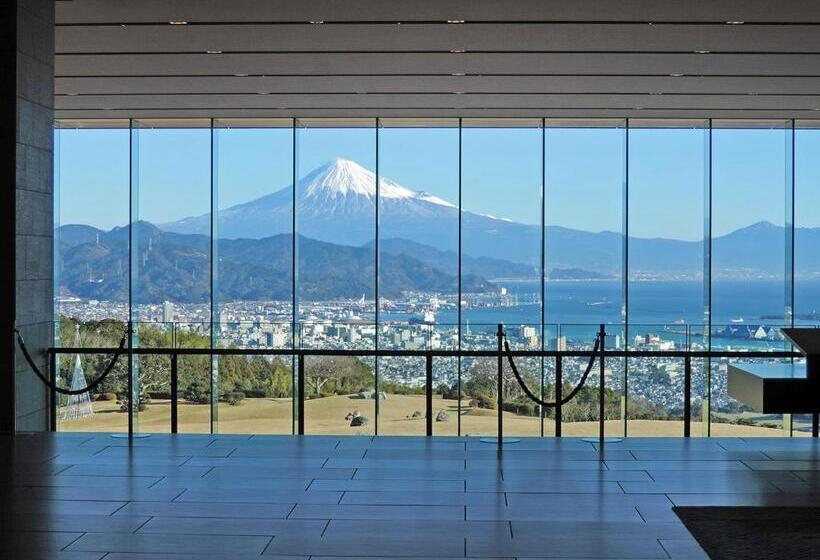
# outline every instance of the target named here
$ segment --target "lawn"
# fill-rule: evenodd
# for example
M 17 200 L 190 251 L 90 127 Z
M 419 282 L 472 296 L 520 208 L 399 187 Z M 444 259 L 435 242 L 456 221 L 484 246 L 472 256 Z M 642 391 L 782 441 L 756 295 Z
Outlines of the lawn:
M 308 400 L 305 405 L 305 424 L 307 434 L 370 435 L 375 433 L 375 400 L 360 399 L 345 395 Z M 291 399 L 247 398 L 237 405 L 219 403 L 217 410 L 217 431 L 221 433 L 292 434 L 293 411 Z M 424 435 L 426 425 L 424 416 L 425 400 L 423 395 L 390 395 L 380 403 L 379 435 Z M 59 422 L 59 430 L 96 432 L 127 431 L 127 417 L 114 401 L 95 401 L 95 416 L 79 420 Z M 462 435 L 495 435 L 497 428 L 497 411 L 467 407 L 464 400 L 461 419 Z M 206 433 L 210 431 L 210 406 L 180 402 L 179 407 L 179 433 Z M 170 401 L 155 401 L 138 415 L 138 430 L 143 432 L 170 433 Z M 631 436 L 683 436 L 683 421 L 665 420 L 629 420 L 629 428 Z M 437 394 L 433 402 L 434 419 L 442 409 L 447 412 L 447 421 L 434 422 L 434 435 L 458 435 L 458 401 L 441 399 Z M 781 429 L 712 422 L 712 436 L 783 436 Z M 504 435 L 540 436 L 540 419 L 504 412 Z M 564 436 L 589 436 L 598 434 L 598 422 L 564 422 L 562 426 Z M 345 416 L 355 411 L 368 418 L 367 426 L 351 427 Z M 623 423 L 618 420 L 606 421 L 607 434 L 619 435 Z M 554 422 L 547 418 L 544 423 L 544 435 L 554 435 Z M 691 428 L 693 437 L 701 435 L 702 425 L 693 421 Z M 414 418 L 414 411 L 422 414 Z

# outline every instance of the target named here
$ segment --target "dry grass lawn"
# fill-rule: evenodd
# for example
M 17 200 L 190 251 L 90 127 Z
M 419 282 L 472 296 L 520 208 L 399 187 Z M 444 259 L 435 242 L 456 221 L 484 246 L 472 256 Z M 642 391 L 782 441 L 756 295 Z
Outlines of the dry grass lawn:
M 375 401 L 342 396 L 334 396 L 307 401 L 305 406 L 306 434 L 371 435 L 375 433 Z M 218 403 L 218 433 L 292 434 L 293 410 L 290 399 L 246 399 L 236 406 Z M 380 435 L 425 435 L 424 395 L 388 395 L 387 399 L 380 402 L 379 431 Z M 58 423 L 61 431 L 111 432 L 127 430 L 127 418 L 114 401 L 98 401 L 94 403 L 95 415 L 89 418 Z M 461 428 L 464 435 L 495 435 L 497 428 L 497 411 L 471 408 L 464 403 L 461 418 Z M 210 407 L 206 405 L 179 403 L 179 432 L 184 433 L 206 433 L 210 431 Z M 155 401 L 138 417 L 138 430 L 142 432 L 170 433 L 170 401 Z M 682 421 L 629 420 L 629 428 L 631 436 L 683 436 Z M 458 409 L 456 400 L 445 400 L 435 395 L 433 405 L 434 417 L 442 410 L 447 411 L 448 421 L 434 423 L 434 435 L 458 435 Z M 712 436 L 783 436 L 781 429 L 712 422 Z M 504 435 L 540 436 L 539 419 L 504 412 Z M 598 422 L 563 422 L 563 436 L 592 436 L 598 433 Z M 344 416 L 356 410 L 369 419 L 366 426 L 352 428 Z M 622 421 L 606 422 L 607 434 L 620 435 Z M 554 435 L 554 423 L 548 419 L 544 423 L 544 435 Z M 694 421 L 691 428 L 693 437 L 701 435 L 702 425 Z M 422 417 L 412 418 L 415 411 L 421 412 Z

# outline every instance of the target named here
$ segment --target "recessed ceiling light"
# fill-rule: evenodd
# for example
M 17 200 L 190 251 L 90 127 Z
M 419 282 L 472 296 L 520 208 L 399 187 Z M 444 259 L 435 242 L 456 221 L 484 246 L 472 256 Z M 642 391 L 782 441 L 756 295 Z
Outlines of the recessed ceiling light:
M 453 53 L 464 53 L 467 52 L 463 49 L 452 49 L 448 52 Z
M 465 93 L 460 91 L 456 91 L 451 93 L 458 95 L 462 95 Z
M 312 20 L 308 22 L 311 24 L 324 24 L 324 20 Z
M 682 73 L 672 73 L 668 75 L 671 77 L 681 77 L 685 75 Z
M 447 20 L 447 23 L 450 24 L 464 24 L 465 22 L 465 20 Z
M 645 108 L 641 107 L 634 107 L 634 110 L 642 110 Z
M 456 73 L 451 73 L 452 76 L 465 76 L 465 73 L 458 72 Z
M 169 21 L 168 23 L 171 25 L 186 25 L 189 23 L 186 21 Z
M 258 95 L 269 95 L 269 92 L 258 92 Z
M 735 20 L 737 21 L 726 21 L 725 23 L 728 25 L 741 25 L 745 23 L 745 21 Z
M 206 53 L 209 54 L 221 54 L 224 52 L 221 50 L 206 50 Z
M 248 77 L 248 74 L 244 73 L 238 73 L 233 75 L 236 77 Z
M 694 53 L 699 54 L 708 54 L 711 52 L 708 50 L 695 50 Z

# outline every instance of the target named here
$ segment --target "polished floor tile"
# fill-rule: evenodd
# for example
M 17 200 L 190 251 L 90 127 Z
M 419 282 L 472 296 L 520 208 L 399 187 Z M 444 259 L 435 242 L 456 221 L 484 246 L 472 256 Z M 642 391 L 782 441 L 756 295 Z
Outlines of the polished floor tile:
M 198 535 L 194 538 L 181 538 L 177 535 L 149 534 L 95 533 L 86 533 L 66 548 L 71 551 L 141 552 L 169 553 L 206 554 L 216 551 L 229 551 L 233 554 L 261 554 L 270 542 L 272 538 L 265 536 L 228 536 Z
M 0 454 L 0 559 L 103 560 L 329 559 L 507 558 L 519 560 L 542 558 L 655 558 L 701 560 L 706 556 L 671 509 L 676 505 L 710 505 L 795 506 L 814 505 L 820 495 L 820 443 L 806 438 L 739 439 L 630 438 L 599 450 L 596 444 L 573 438 L 525 438 L 499 455 L 494 447 L 471 438 L 202 435 L 155 435 L 130 442 L 103 434 L 46 434 L 0 439 L 8 445 Z

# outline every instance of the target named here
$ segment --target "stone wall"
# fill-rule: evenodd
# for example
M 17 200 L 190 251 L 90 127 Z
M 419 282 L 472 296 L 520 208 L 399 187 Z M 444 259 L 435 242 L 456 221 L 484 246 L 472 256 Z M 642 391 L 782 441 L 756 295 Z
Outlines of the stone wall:
M 52 344 L 53 332 L 53 106 L 54 0 L 6 0 L 4 4 L 2 30 L 6 38 L 2 53 L 3 81 L 0 156 L 4 161 L 1 209 L 4 235 L 0 240 L 0 271 L 3 291 L 0 311 L 1 335 L 5 340 L 0 353 L 0 376 L 5 377 L 0 398 L 0 431 L 48 430 L 50 414 L 48 394 L 41 382 L 34 377 L 13 344 L 12 331 L 15 323 L 21 329 L 32 352 L 44 367 L 46 359 L 41 351 Z

